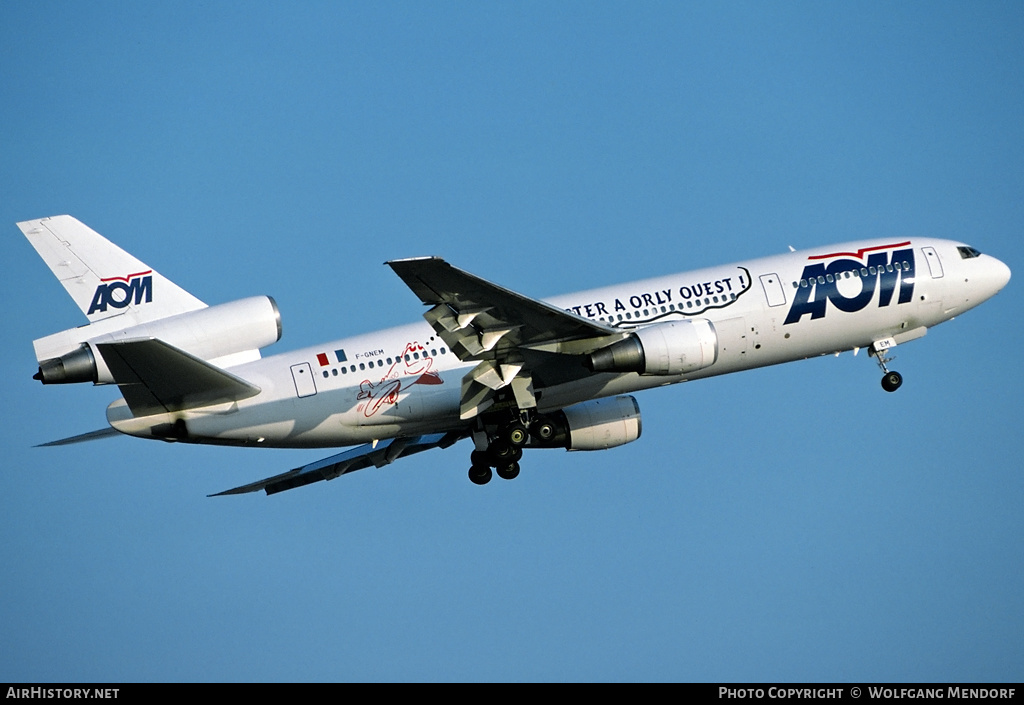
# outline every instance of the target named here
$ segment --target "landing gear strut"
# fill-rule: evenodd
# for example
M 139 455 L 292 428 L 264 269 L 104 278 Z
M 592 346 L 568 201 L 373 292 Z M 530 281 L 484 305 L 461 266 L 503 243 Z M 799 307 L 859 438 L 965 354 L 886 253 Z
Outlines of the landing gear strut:
M 877 362 L 883 373 L 881 385 L 886 392 L 894 392 L 902 385 L 903 379 L 901 374 L 895 371 L 890 371 L 886 365 L 895 358 L 886 356 L 886 351 L 895 343 L 889 343 L 889 341 L 880 341 L 873 344 L 869 349 L 869 354 L 875 357 Z

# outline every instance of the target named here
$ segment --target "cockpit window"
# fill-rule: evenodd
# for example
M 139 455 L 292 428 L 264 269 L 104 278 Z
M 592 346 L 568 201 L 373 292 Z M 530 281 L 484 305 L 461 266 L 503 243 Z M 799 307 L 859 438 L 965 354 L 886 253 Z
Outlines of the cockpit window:
M 972 247 L 964 246 L 960 246 L 957 248 L 962 259 L 968 259 L 975 258 L 981 255 L 981 252 L 976 249 Z

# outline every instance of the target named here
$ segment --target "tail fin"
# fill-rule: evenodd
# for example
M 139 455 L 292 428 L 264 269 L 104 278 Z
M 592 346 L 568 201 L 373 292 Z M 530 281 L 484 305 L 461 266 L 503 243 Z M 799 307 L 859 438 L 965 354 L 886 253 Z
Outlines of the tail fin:
M 135 325 L 207 307 L 204 303 L 71 216 L 62 215 L 19 223 L 17 225 L 92 324 L 114 316 L 124 316 Z

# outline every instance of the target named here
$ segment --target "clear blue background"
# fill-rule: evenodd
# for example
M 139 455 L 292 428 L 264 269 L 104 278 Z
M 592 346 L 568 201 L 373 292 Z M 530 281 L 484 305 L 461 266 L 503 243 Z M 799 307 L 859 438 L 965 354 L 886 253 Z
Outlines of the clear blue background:
M 469 448 L 460 446 L 276 496 L 205 497 L 322 457 L 330 452 L 203 448 L 119 438 L 55 449 L 33 445 L 101 427 L 115 389 L 40 386 L 30 341 L 85 321 L 13 223 L 70 212 L 211 304 L 262 293 L 276 297 L 284 317 L 282 351 L 415 320 L 422 308 L 383 261 L 432 253 L 525 294 L 543 296 L 862 237 L 938 236 L 966 241 L 1024 273 L 1024 6 L 1020 3 L 666 3 L 0 2 L 0 212 L 4 302 L 0 576 L 0 681 L 394 680 L 1020 681 L 1024 662 L 1024 545 L 1020 281 L 980 308 L 895 351 L 906 385 L 895 395 L 883 393 L 873 360 L 844 354 L 639 394 L 645 434 L 634 444 L 600 453 L 530 452 L 519 479 L 476 488 L 466 478 Z

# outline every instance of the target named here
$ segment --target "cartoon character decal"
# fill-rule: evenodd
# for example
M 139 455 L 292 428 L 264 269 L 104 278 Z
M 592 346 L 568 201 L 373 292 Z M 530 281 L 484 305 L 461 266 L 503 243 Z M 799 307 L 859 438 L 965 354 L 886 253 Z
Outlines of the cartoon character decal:
M 368 419 L 378 413 L 382 407 L 398 404 L 400 393 L 417 384 L 436 385 L 444 383 L 437 372 L 432 370 L 434 360 L 422 345 L 414 341 L 407 344 L 401 355 L 397 358 L 382 378 L 377 382 L 366 379 L 360 383 L 360 390 L 357 395 L 357 399 L 363 402 L 357 406 Z

